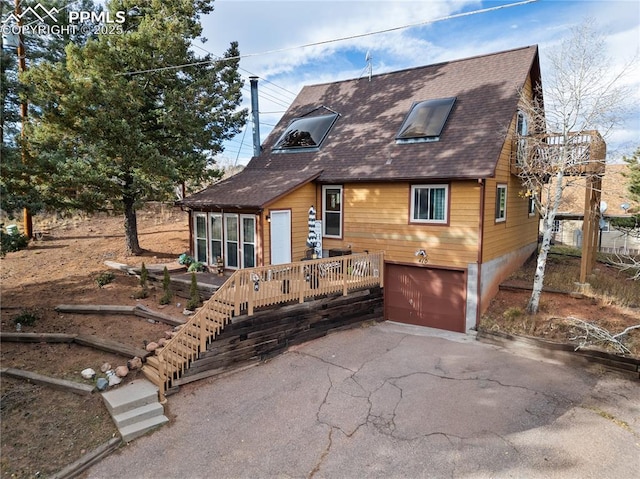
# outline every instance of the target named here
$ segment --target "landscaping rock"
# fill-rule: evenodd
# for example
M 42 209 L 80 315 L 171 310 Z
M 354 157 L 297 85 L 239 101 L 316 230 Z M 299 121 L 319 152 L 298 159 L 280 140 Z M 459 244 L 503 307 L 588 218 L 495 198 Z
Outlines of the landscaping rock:
M 109 384 L 109 382 L 107 379 L 103 378 L 98 378 L 96 382 L 96 388 L 100 391 L 102 391 L 106 390 Z
M 167 339 L 171 339 L 174 335 L 174 331 L 165 331 L 165 338 Z
M 87 368 L 81 371 L 81 376 L 85 379 L 92 379 L 95 377 L 96 373 L 93 369 L 89 368 Z
M 158 340 L 157 343 L 159 347 L 164 347 L 166 343 L 167 340 L 164 338 L 162 338 Z
M 154 342 L 151 342 L 146 345 L 146 349 L 148 352 L 152 352 L 156 350 L 159 346 L 158 343 Z
M 122 379 L 116 375 L 115 371 L 111 370 L 110 370 L 108 371 L 107 372 L 108 384 L 109 386 L 113 386 L 117 385 L 121 383 Z
M 137 356 L 127 362 L 127 368 L 130 370 L 136 370 L 141 368 L 142 366 L 142 359 Z
M 103 364 L 100 369 L 101 371 L 101 372 L 105 373 L 109 370 L 113 368 L 112 367 L 110 363 L 107 362 Z
M 115 369 L 115 373 L 118 377 L 123 378 L 121 377 L 126 377 L 129 372 L 129 370 L 127 366 L 119 366 Z

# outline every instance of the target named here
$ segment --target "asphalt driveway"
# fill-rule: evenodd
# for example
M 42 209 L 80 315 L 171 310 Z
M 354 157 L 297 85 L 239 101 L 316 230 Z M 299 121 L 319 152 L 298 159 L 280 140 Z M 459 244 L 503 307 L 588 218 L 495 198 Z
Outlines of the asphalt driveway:
M 503 478 L 631 478 L 640 476 L 640 382 L 608 372 L 590 371 L 523 357 L 477 341 L 468 336 L 417 328 L 386 323 L 337 333 L 300 346 L 261 365 L 222 378 L 186 385 L 166 405 L 171 424 L 122 448 L 89 470 L 89 478 Z

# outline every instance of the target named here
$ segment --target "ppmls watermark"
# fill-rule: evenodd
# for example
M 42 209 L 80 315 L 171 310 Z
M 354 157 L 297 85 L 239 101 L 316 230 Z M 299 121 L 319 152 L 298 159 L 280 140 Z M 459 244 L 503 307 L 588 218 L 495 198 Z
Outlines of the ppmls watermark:
M 12 12 L 2 19 L 1 28 L 3 35 L 29 34 L 33 35 L 66 34 L 72 35 L 77 34 L 87 35 L 98 34 L 120 34 L 124 32 L 123 25 L 126 19 L 126 12 L 118 11 L 113 14 L 107 11 L 96 12 L 92 11 L 68 11 L 54 7 L 47 8 L 38 3 L 33 7 L 29 7 L 19 14 Z M 60 22 L 65 19 L 65 15 L 67 22 Z

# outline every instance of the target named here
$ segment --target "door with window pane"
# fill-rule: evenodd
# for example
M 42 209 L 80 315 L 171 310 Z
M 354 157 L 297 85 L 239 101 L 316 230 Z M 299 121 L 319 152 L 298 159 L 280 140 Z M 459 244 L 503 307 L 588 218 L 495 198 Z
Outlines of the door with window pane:
M 242 230 L 241 240 L 243 256 L 242 259 L 242 268 L 248 268 L 255 267 L 256 239 L 255 228 L 256 224 L 254 216 L 241 216 Z
M 207 264 L 207 219 L 205 214 L 197 214 L 195 217 L 195 242 L 194 246 L 195 252 L 195 257 L 196 261 Z
M 210 244 L 211 264 L 213 264 L 217 261 L 218 257 L 223 257 L 223 235 L 222 214 L 210 214 Z
M 225 266 L 229 268 L 235 269 L 239 268 L 239 236 L 238 227 L 239 220 L 238 215 L 224 215 L 225 233 Z

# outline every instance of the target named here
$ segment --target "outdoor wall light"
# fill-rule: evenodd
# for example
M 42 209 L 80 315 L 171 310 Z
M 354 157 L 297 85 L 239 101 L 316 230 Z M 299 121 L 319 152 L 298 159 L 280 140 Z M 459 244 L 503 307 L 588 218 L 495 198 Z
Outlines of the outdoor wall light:
M 418 261 L 423 264 L 425 264 L 429 261 L 427 252 L 423 249 L 419 249 L 415 251 L 415 256 L 418 257 Z

